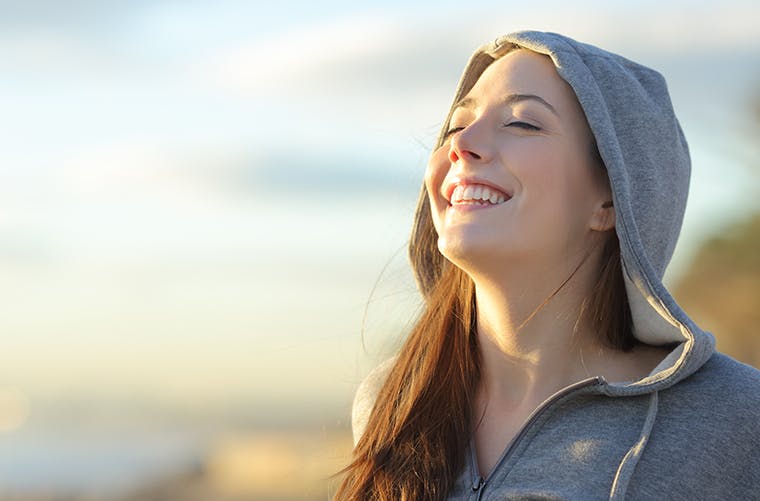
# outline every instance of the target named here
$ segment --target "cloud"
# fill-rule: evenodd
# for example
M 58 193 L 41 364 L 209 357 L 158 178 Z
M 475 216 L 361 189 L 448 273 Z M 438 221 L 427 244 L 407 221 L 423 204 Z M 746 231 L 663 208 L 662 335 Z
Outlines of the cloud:
M 313 85 L 343 90 L 357 84 L 398 87 L 400 83 L 426 83 L 441 75 L 442 68 L 462 67 L 467 55 L 478 45 L 504 33 L 521 29 L 535 29 L 560 32 L 625 53 L 663 53 L 693 52 L 703 47 L 715 50 L 760 48 L 760 40 L 755 21 L 760 15 L 760 7 L 746 2 L 725 3 L 718 8 L 708 3 L 687 5 L 681 3 L 623 8 L 616 4 L 588 2 L 586 9 L 575 4 L 558 4 L 550 8 L 521 5 L 519 9 L 508 6 L 490 8 L 488 16 L 477 15 L 479 22 L 471 22 L 476 5 L 465 10 L 418 14 L 408 17 L 359 13 L 296 31 L 281 32 L 269 38 L 221 51 L 202 68 L 218 84 L 229 90 L 253 93 L 299 88 L 304 90 Z M 588 11 L 592 4 L 595 8 L 592 16 Z
M 112 193 L 116 191 L 145 190 L 178 190 L 182 185 L 186 186 L 192 177 L 189 172 L 182 172 L 180 163 L 165 151 L 151 145 L 120 143 L 76 152 L 67 159 L 58 174 L 63 188 L 71 194 L 84 195 L 95 193 Z
M 72 32 L 57 30 L 28 29 L 23 31 L 0 32 L 0 66 L 6 75 L 55 75 L 59 78 L 64 74 L 80 76 L 89 74 L 106 66 L 113 66 L 114 61 L 101 47 Z
M 683 3 L 623 8 L 615 3 L 587 2 L 583 5 L 557 3 L 551 7 L 474 5 L 465 10 L 440 10 L 403 16 L 400 8 L 382 15 L 348 14 L 327 23 L 319 22 L 306 29 L 281 31 L 263 40 L 259 35 L 253 40 L 219 50 L 193 70 L 194 77 L 241 101 L 265 102 L 280 110 L 263 118 L 268 121 L 281 120 L 283 115 L 294 115 L 292 128 L 299 126 L 297 116 L 323 117 L 325 126 L 336 126 L 350 137 L 352 123 L 360 128 L 368 123 L 384 133 L 420 137 L 425 144 L 430 141 L 450 101 L 456 83 L 468 57 L 477 46 L 504 33 L 527 28 L 560 32 L 610 49 L 659 68 L 684 58 L 707 57 L 729 50 L 746 52 L 760 51 L 760 38 L 752 20 L 760 17 L 760 8 L 748 3 L 727 3 L 718 8 L 706 3 L 691 3 L 686 17 Z
M 263 90 L 272 89 L 282 84 L 292 82 L 306 73 L 319 72 L 324 66 L 344 61 L 354 61 L 381 52 L 399 36 L 398 26 L 389 19 L 378 16 L 368 16 L 360 14 L 341 18 L 296 31 L 290 30 L 278 33 L 265 40 L 258 40 L 222 51 L 200 69 L 202 73 L 207 73 L 213 81 L 230 90 L 250 89 Z

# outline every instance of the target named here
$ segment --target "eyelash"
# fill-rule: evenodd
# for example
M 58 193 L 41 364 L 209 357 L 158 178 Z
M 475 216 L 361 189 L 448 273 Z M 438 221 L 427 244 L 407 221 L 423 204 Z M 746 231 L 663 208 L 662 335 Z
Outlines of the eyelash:
M 524 129 L 529 130 L 537 131 L 541 130 L 541 128 L 532 124 L 526 122 L 514 121 L 516 122 L 512 122 L 503 124 L 505 127 L 508 126 L 517 126 Z
M 452 135 L 463 130 L 465 128 L 463 127 L 454 127 L 445 132 L 444 136 L 442 138 L 447 139 Z
M 515 126 L 522 129 L 532 131 L 540 131 L 541 128 L 532 124 L 525 122 L 517 121 L 502 124 L 504 127 Z M 448 130 L 444 135 L 444 139 L 448 139 L 452 135 L 463 130 L 466 127 L 455 127 Z

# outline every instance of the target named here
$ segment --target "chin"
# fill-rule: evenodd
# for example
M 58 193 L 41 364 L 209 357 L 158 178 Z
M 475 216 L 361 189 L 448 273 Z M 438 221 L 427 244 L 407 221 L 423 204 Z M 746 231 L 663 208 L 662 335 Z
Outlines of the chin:
M 497 262 L 509 259 L 508 253 L 505 248 L 503 241 L 500 246 L 490 238 L 467 238 L 447 236 L 441 236 L 438 240 L 438 249 L 444 257 L 458 267 L 465 271 L 479 269 L 486 269 L 491 267 Z

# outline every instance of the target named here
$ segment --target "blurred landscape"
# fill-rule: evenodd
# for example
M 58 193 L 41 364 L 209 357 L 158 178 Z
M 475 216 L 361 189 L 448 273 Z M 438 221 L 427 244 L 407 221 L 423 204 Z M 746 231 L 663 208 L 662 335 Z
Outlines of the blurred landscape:
M 680 305 L 702 326 L 716 335 L 719 350 L 760 367 L 760 33 L 756 27 L 760 7 L 751 1 L 615 3 L 596 1 L 544 6 L 476 1 L 469 4 L 388 1 L 381 5 L 296 1 L 271 5 L 260 2 L 35 0 L 0 3 L 0 138 L 0 305 L 0 499 L 14 501 L 329 500 L 338 482 L 336 475 L 351 459 L 350 408 L 354 390 L 368 370 L 391 353 L 415 316 L 420 301 L 406 262 L 405 247 L 428 152 L 467 57 L 476 46 L 505 32 L 528 28 L 561 32 L 624 54 L 664 73 L 693 157 L 692 187 L 679 245 L 665 279 Z M 477 23 L 460 23 L 474 13 L 489 12 Z
M 94 488 L 92 481 L 86 490 L 80 487 L 56 488 L 30 485 L 22 489 L 3 489 L 0 494 L 5 501 L 60 500 L 80 501 L 97 499 L 158 501 L 165 500 L 204 501 L 208 500 L 229 501 L 251 500 L 272 501 L 298 501 L 330 499 L 336 486 L 335 473 L 345 466 L 350 448 L 350 434 L 345 430 L 268 430 L 264 429 L 246 433 L 230 433 L 216 438 L 197 456 L 185 456 L 176 464 L 158 471 L 143 471 L 140 480 L 129 485 Z M 44 477 L 48 472 L 36 471 L 37 476 Z

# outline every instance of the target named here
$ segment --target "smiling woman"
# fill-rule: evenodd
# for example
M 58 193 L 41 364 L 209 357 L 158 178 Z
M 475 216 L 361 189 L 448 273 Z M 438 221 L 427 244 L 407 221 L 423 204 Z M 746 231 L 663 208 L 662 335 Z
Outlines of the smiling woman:
M 524 32 L 503 37 L 479 49 L 469 61 L 427 169 L 410 244 L 410 256 L 426 306 L 397 356 L 377 368 L 360 386 L 354 403 L 353 422 L 356 447 L 336 499 L 678 499 L 752 498 L 760 488 L 759 430 L 760 372 L 715 352 L 713 336 L 699 328 L 675 302 L 661 281 L 678 237 L 688 193 L 690 162 L 686 143 L 672 109 L 665 82 L 657 72 L 616 55 L 557 34 Z
M 465 106 L 455 106 L 444 144 L 433 154 L 427 172 L 426 181 L 439 248 L 443 255 L 460 267 L 467 267 L 466 262 L 476 258 L 480 263 L 476 267 L 491 274 L 508 269 L 502 265 L 519 262 L 564 262 L 563 255 L 584 255 L 588 245 L 597 245 L 603 241 L 605 231 L 614 226 L 614 210 L 604 202 L 612 200 L 603 167 L 595 164 L 588 145 L 594 142 L 582 111 L 569 86 L 558 77 L 548 57 L 525 50 L 512 51 L 488 67 L 464 100 Z M 471 197 L 477 194 L 471 189 L 485 186 L 503 195 L 504 205 L 475 205 L 451 198 L 458 189 Z M 522 264 L 521 270 L 535 277 L 538 270 L 529 270 Z M 531 88 L 543 97 L 521 93 Z M 515 279 L 506 278 L 505 283 L 516 283 Z

